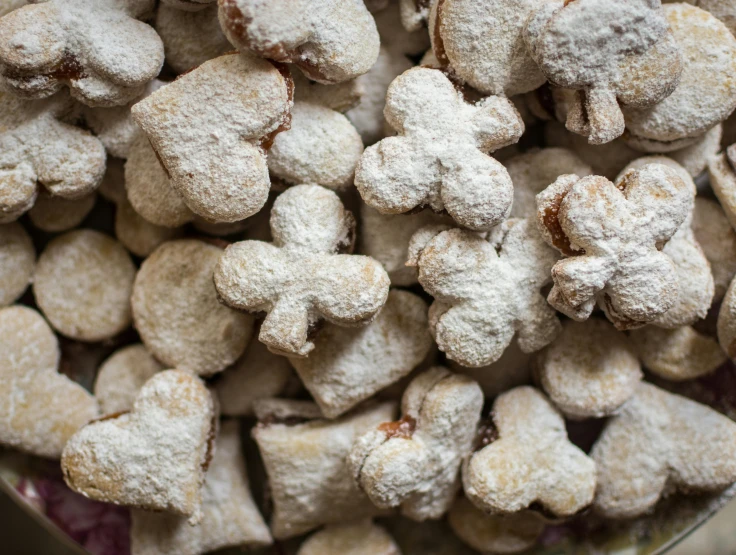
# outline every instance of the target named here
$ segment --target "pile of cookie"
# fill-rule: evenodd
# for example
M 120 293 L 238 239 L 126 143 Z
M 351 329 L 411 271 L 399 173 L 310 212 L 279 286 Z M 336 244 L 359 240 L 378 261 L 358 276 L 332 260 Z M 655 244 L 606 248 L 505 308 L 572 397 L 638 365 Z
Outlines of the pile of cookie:
M 90 499 L 131 507 L 131 554 L 198 554 L 225 547 L 280 547 L 298 555 L 427 553 L 400 541 L 395 519 L 449 523 L 446 553 L 516 553 L 533 547 L 548 526 L 587 519 L 631 520 L 656 511 L 664 497 L 720 491 L 736 481 L 736 423 L 712 408 L 676 393 L 679 385 L 714 373 L 736 355 L 736 143 L 736 29 L 736 1 L 661 2 L 649 0 L 0 0 L 0 445 L 36 456 L 59 460 L 67 486 Z M 104 352 L 91 393 L 73 380 L 75 362 L 61 355 L 60 342 Z M 567 436 L 569 427 L 589 427 L 596 434 L 588 446 Z

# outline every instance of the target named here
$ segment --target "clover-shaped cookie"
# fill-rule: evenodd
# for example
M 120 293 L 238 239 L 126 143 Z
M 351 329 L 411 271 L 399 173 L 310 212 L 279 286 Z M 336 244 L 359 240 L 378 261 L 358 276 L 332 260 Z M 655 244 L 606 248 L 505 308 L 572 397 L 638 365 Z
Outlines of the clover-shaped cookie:
M 106 153 L 103 144 L 88 132 L 64 122 L 73 115 L 74 103 L 64 91 L 50 98 L 38 101 L 25 101 L 0 90 L 0 224 L 15 220 L 32 207 L 42 187 L 51 194 L 69 199 L 77 199 L 89 194 L 99 186 L 105 170 Z
M 560 87 L 579 90 L 567 112 L 567 126 L 570 130 L 586 136 L 591 144 L 603 144 L 616 138 L 624 132 L 625 122 L 619 103 L 641 107 L 651 106 L 669 96 L 678 85 L 683 65 L 682 57 L 658 0 L 621 0 L 613 3 L 608 0 L 557 0 L 541 4 L 527 20 L 524 35 L 530 53 L 550 82 Z
M 648 383 L 641 383 L 637 393 L 623 408 L 620 414 L 611 419 L 590 453 L 598 468 L 598 487 L 594 504 L 596 511 L 609 518 L 632 518 L 647 512 L 653 507 L 668 488 L 686 492 L 717 491 L 736 481 L 736 424 L 725 416 L 706 406 L 683 397 L 666 392 Z
M 230 420 L 223 423 L 215 443 L 214 454 L 207 472 L 202 492 L 202 522 L 193 526 L 188 523 L 186 517 L 138 510 L 133 510 L 131 514 L 131 555 L 158 555 L 163 554 L 192 555 L 209 552 L 226 547 L 256 547 L 272 543 L 271 535 L 251 495 L 245 461 L 241 448 L 239 422 Z
M 521 350 L 525 352 L 537 351 L 552 341 L 561 328 L 554 310 L 546 302 L 540 291 L 550 280 L 550 270 L 558 258 L 557 254 L 544 243 L 532 220 L 514 220 L 507 221 L 498 231 L 497 236 L 501 238 L 498 247 L 474 233 L 458 229 L 443 231 L 421 245 L 423 231 L 419 231 L 412 240 L 410 251 L 417 253 L 409 262 L 419 268 L 419 283 L 436 299 L 430 310 L 430 322 L 439 348 L 451 359 L 465 366 L 477 367 L 489 364 L 499 359 L 516 334 Z
M 512 102 L 504 98 L 492 96 L 473 104 L 468 103 L 442 71 L 426 68 L 412 68 L 396 78 L 388 90 L 384 114 L 389 123 L 400 135 L 386 138 L 366 149 L 356 169 L 355 184 L 366 204 L 385 214 L 399 214 L 426 207 L 438 212 L 445 210 L 461 225 L 478 230 L 491 228 L 508 216 L 513 196 L 512 182 L 505 167 L 485 153 L 515 143 L 524 130 L 523 122 Z
M 60 358 L 58 340 L 41 315 L 29 308 L 16 305 L 0 309 L 0 444 L 46 458 L 59 458 L 67 441 L 77 430 L 99 414 L 99 408 L 96 399 L 82 387 L 57 371 Z
M 449 509 L 460 486 L 459 473 L 463 458 L 471 451 L 483 403 L 483 394 L 477 383 L 465 376 L 454 374 L 442 367 L 435 367 L 416 377 L 405 391 L 402 401 L 402 418 L 398 421 L 384 423 L 356 440 L 346 461 L 354 479 L 375 505 L 381 508 L 401 507 L 402 514 L 417 521 L 440 518 Z
M 653 321 L 672 307 L 678 301 L 679 284 L 675 265 L 669 257 L 660 251 L 681 226 L 692 209 L 693 199 L 691 188 L 672 168 L 659 164 L 649 164 L 638 170 L 630 170 L 615 183 L 599 176 L 580 177 L 571 174 L 561 176 L 537 197 L 537 221 L 545 240 L 568 257 L 556 263 L 552 269 L 553 287 L 548 297 L 550 304 L 571 318 L 582 321 L 589 317 L 597 301 L 603 306 L 608 317 L 618 329 L 632 329 Z
M 189 373 L 177 370 L 167 370 L 154 375 L 141 389 L 130 412 L 109 416 L 93 422 L 81 429 L 66 443 L 61 461 L 64 478 L 70 488 L 91 499 L 115 504 L 174 513 L 191 517 L 190 522 L 196 524 L 201 518 L 202 485 L 212 455 L 211 451 L 216 432 L 216 416 L 213 398 L 202 381 Z
M 389 403 L 367 406 L 335 420 L 321 420 L 319 407 L 311 402 L 272 399 L 258 401 L 254 408 L 260 422 L 251 432 L 258 446 L 267 472 L 274 509 L 270 528 L 275 539 L 284 539 L 297 536 L 326 524 L 339 523 L 375 516 L 385 512 L 374 506 L 365 494 L 358 489 L 349 473 L 346 458 L 356 437 L 395 417 L 395 404 Z
M 333 418 L 341 414 L 407 375 L 425 359 L 432 346 L 432 338 L 428 331 L 427 304 L 419 297 L 406 291 L 394 290 L 389 293 L 386 304 L 376 318 L 366 326 L 358 328 L 346 328 L 327 323 L 314 340 L 315 349 L 305 358 L 293 358 L 292 363 L 302 381 L 327 418 Z
M 158 74 L 164 61 L 164 50 L 160 38 L 150 26 L 135 19 L 145 17 L 153 11 L 153 0 L 51 0 L 44 2 L 30 4 L 10 13 L 0 20 L 0 72 L 14 93 L 27 98 L 41 98 L 51 95 L 65 85 L 69 87 L 73 97 L 91 106 L 108 106 L 125 104 L 142 94 L 144 86 Z
M 210 221 L 231 222 L 244 219 L 260 210 L 266 201 L 270 185 L 265 154 L 276 134 L 288 128 L 292 98 L 292 83 L 287 69 L 279 64 L 244 54 L 231 53 L 208 61 L 134 105 L 132 109 L 133 118 L 145 132 L 171 180 L 171 184 L 192 211 Z
M 591 319 L 584 323 L 565 320 L 562 332 L 556 340 L 537 355 L 535 362 L 536 377 L 549 398 L 561 412 L 572 419 L 599 418 L 615 413 L 627 400 L 633 396 L 642 377 L 641 366 L 633 349 L 626 336 L 603 319 Z
M 274 352 L 305 357 L 315 346 L 309 339 L 310 328 L 322 318 L 339 325 L 354 325 L 372 319 L 386 302 L 390 279 L 379 263 L 371 258 L 337 253 L 352 251 L 354 220 L 351 213 L 346 211 L 336 193 L 315 185 L 301 185 L 291 188 L 278 197 L 272 209 L 270 223 L 274 242 L 244 241 L 228 246 L 216 267 L 214 279 L 218 293 L 224 302 L 236 309 L 267 312 L 258 337 Z
M 258 0 L 220 0 L 220 20 L 222 28 L 230 42 L 243 51 L 252 51 L 265 58 L 296 64 L 309 79 L 328 84 L 342 82 L 367 72 L 376 60 L 380 44 L 375 22 L 361 0 L 270 0 L 266 2 Z
M 653 321 L 655 325 L 665 328 L 672 329 L 690 325 L 706 317 L 714 296 L 714 280 L 709 262 L 696 238 L 692 227 L 694 202 L 691 209 L 677 231 L 662 249 L 662 253 L 669 257 L 675 265 L 679 287 L 678 299 L 673 306 Z M 696 193 L 695 183 L 685 168 L 670 158 L 663 156 L 646 156 L 633 161 L 622 170 L 620 177 L 624 176 L 629 170 L 636 170 L 653 163 L 665 165 L 676 171 L 681 178 L 688 186 L 694 201 Z
M 498 397 L 493 406 L 492 421 L 483 432 L 481 445 L 485 445 L 471 456 L 463 468 L 463 481 L 465 494 L 473 504 L 487 512 L 514 513 L 537 503 L 557 517 L 572 516 L 592 502 L 596 488 L 596 467 L 593 461 L 568 440 L 563 418 L 540 392 L 532 387 L 522 386 L 509 391 Z
M 430 23 L 434 32 L 430 33 L 434 53 L 440 62 L 450 67 L 452 72 L 463 81 L 483 93 L 511 96 L 528 92 L 542 85 L 546 78 L 530 55 L 524 43 L 523 32 L 525 22 L 532 11 L 544 4 L 545 0 L 442 0 L 433 2 Z

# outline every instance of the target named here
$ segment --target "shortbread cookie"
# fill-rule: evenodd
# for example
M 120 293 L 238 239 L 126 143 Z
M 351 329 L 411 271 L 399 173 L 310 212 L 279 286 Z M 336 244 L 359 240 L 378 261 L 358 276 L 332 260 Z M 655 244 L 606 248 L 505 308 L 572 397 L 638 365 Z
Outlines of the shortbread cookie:
M 0 71 L 6 83 L 15 94 L 28 98 L 43 98 L 56 92 L 67 85 L 73 97 L 91 106 L 108 106 L 125 104 L 142 94 L 144 85 L 158 75 L 164 60 L 164 50 L 160 39 L 153 28 L 135 19 L 149 16 L 155 4 L 153 0 L 52 0 L 38 4 L 33 3 L 8 14 L 0 22 Z
M 259 211 L 266 201 L 270 185 L 265 154 L 277 133 L 288 128 L 292 98 L 292 83 L 287 69 L 279 64 L 247 55 L 232 53 L 207 62 L 136 104 L 132 109 L 133 118 L 145 132 L 171 180 L 171 184 L 192 211 L 208 220 L 230 222 L 243 219 Z
M 212 278 L 218 260 L 223 252 L 222 248 L 197 240 L 187 239 L 164 243 L 144 261 L 135 279 L 131 300 L 134 322 L 143 342 L 152 354 L 165 365 L 207 376 L 217 373 L 236 361 L 245 350 L 252 333 L 253 320 L 251 316 L 235 311 L 219 302 Z
M 365 203 L 385 214 L 401 214 L 425 206 L 439 212 L 445 210 L 461 225 L 478 230 L 491 228 L 507 217 L 510 211 L 513 194 L 513 186 L 505 168 L 486 153 L 517 142 L 524 129 L 523 123 L 513 104 L 506 99 L 492 96 L 473 104 L 467 103 L 442 71 L 426 68 L 413 68 L 396 78 L 389 88 L 384 113 L 389 124 L 400 133 L 398 137 L 389 137 L 366 149 L 356 170 L 355 183 Z
M 100 367 L 94 385 L 94 393 L 100 405 L 102 414 L 107 415 L 130 411 L 141 388 L 154 375 L 165 368 L 148 352 L 144 345 L 138 343 L 118 350 L 109 357 Z
M 326 417 L 334 418 L 393 383 L 407 375 L 425 359 L 432 346 L 432 338 L 428 331 L 427 304 L 419 297 L 406 291 L 395 290 L 390 292 L 385 305 L 374 321 L 362 328 L 346 328 L 327 323 L 314 340 L 314 348 L 307 358 L 293 358 L 291 362 L 305 386 Z
M 557 408 L 565 415 L 574 419 L 599 418 L 613 414 L 634 394 L 642 377 L 641 367 L 635 353 L 625 336 L 604 320 L 591 319 L 584 323 L 566 321 L 563 325 L 563 331 L 555 341 L 536 356 L 535 373 L 540 384 Z
M 497 398 L 493 405 L 492 420 L 481 434 L 480 449 L 469 458 L 463 469 L 463 483 L 466 496 L 477 507 L 487 512 L 515 513 L 537 503 L 557 517 L 571 516 L 592 503 L 596 487 L 596 465 L 586 454 L 568 440 L 564 420 L 547 399 L 534 388 L 525 386 L 508 391 Z
M 223 31 L 232 44 L 244 51 L 252 51 L 261 56 L 281 62 L 294 63 L 310 79 L 324 83 L 337 83 L 345 81 L 367 72 L 376 60 L 379 48 L 379 37 L 374 20 L 361 0 L 320 0 L 316 2 L 309 0 L 221 0 L 219 16 Z
M 309 183 L 319 184 L 331 189 L 342 189 L 352 184 L 355 168 L 363 152 L 363 143 L 357 131 L 343 114 L 318 104 L 296 101 L 292 110 L 291 129 L 276 136 L 268 156 L 268 168 L 272 176 L 279 178 L 290 184 Z
M 53 195 L 69 199 L 77 199 L 89 194 L 99 186 L 105 170 L 105 149 L 101 142 L 86 131 L 63 122 L 73 116 L 74 104 L 67 94 L 63 92 L 41 101 L 29 101 L 18 99 L 0 89 L 0 224 L 15 220 L 32 207 L 41 188 Z
M 669 152 L 692 144 L 714 126 L 726 119 L 736 106 L 736 39 L 724 24 L 704 10 L 682 3 L 666 5 L 662 8 L 678 47 L 682 54 L 683 70 L 679 86 L 669 97 L 652 106 L 641 108 L 627 106 L 623 108 L 626 118 L 626 132 L 623 137 L 631 147 L 648 152 Z
M 0 4 L 0 17 L 4 16 L 13 11 L 18 9 L 23 6 L 28 4 L 30 0 L 3 0 Z
M 510 158 L 505 164 L 514 185 L 514 198 L 510 218 L 517 218 L 535 217 L 537 209 L 536 204 L 536 195 L 542 191 L 560 175 L 569 174 L 575 174 L 584 177 L 593 174 L 593 169 L 580 159 L 574 151 L 568 149 L 552 147 L 535 150 Z
M 692 227 L 696 238 L 710 264 L 715 286 L 713 302 L 717 302 L 722 299 L 731 281 L 736 275 L 736 232 L 730 225 L 721 207 L 718 203 L 706 198 L 696 197 L 693 215 Z
M 424 227 L 442 224 L 451 224 L 452 220 L 448 217 L 439 215 L 427 209 L 416 214 L 386 215 L 361 203 L 361 231 L 359 235 L 360 244 L 359 248 L 360 252 L 378 260 L 386 270 L 393 286 L 409 286 L 417 283 L 418 276 L 417 269 L 406 264 L 409 245 L 411 239 L 415 232 Z
M 346 326 L 364 323 L 374 318 L 388 298 L 389 278 L 379 263 L 371 258 L 338 253 L 352 251 L 355 221 L 334 192 L 315 185 L 300 185 L 289 189 L 278 197 L 272 209 L 270 223 L 274 242 L 242 241 L 229 246 L 221 257 L 215 270 L 214 281 L 220 298 L 230 306 L 239 310 L 266 311 L 267 315 L 258 336 L 274 353 L 306 356 L 315 346 L 309 338 L 310 328 L 323 318 L 335 324 Z
M 222 372 L 215 383 L 213 388 L 217 395 L 221 413 L 226 416 L 251 416 L 253 412 L 253 405 L 256 400 L 280 396 L 287 387 L 297 379 L 288 358 L 271 353 L 265 345 L 254 338 L 250 342 L 244 354 L 232 365 Z
M 241 450 L 240 427 L 238 421 L 224 421 L 214 445 L 214 455 L 209 466 L 202 491 L 202 521 L 194 526 L 190 525 L 185 517 L 137 510 L 132 510 L 131 545 L 131 555 L 160 555 L 166 553 L 181 555 L 197 555 L 226 547 L 251 547 L 272 544 L 271 535 L 252 498 L 246 468 L 246 462 Z
M 171 180 L 162 166 L 154 150 L 145 134 L 138 132 L 130 147 L 128 158 L 125 164 L 125 188 L 127 192 L 127 198 L 134 210 L 141 216 L 154 225 L 174 228 L 195 220 L 195 215 L 188 207 L 184 199 L 172 185 Z
M 92 210 L 97 199 L 96 191 L 77 199 L 69 199 L 51 195 L 42 190 L 28 213 L 28 215 L 35 228 L 51 233 L 57 233 L 67 231 L 79 226 Z
M 154 375 L 141 389 L 130 412 L 103 418 L 84 427 L 71 438 L 64 449 L 61 462 L 65 481 L 70 488 L 90 499 L 121 505 L 160 511 L 166 511 L 190 517 L 190 523 L 195 524 L 202 520 L 202 487 L 212 455 L 212 446 L 216 433 L 216 415 L 212 396 L 199 378 L 178 370 L 167 370 Z
M 430 21 L 433 51 L 438 60 L 449 68 L 460 79 L 484 94 L 511 96 L 528 92 L 542 85 L 547 80 L 533 59 L 524 42 L 523 32 L 525 23 L 534 10 L 544 5 L 545 0 L 439 0 L 433 3 Z
M 7 224 L 0 225 L 0 307 L 12 304 L 24 293 L 30 283 L 35 268 L 36 254 L 32 240 L 20 223 L 15 222 Z
M 125 248 L 134 255 L 143 258 L 149 256 L 163 243 L 177 239 L 183 235 L 183 229 L 160 226 L 153 224 L 138 214 L 126 199 L 117 205 L 115 216 L 115 236 Z
M 126 329 L 131 323 L 130 299 L 136 270 L 130 257 L 121 244 L 108 236 L 97 231 L 83 229 L 66 233 L 49 242 L 39 257 L 34 274 L 33 292 L 38 306 L 53 327 L 62 334 L 76 340 L 92 342 L 110 338 Z
M 640 359 L 647 369 L 658 376 L 671 381 L 680 381 L 693 379 L 711 373 L 727 361 L 727 357 L 716 340 L 695 330 L 689 326 L 673 329 L 664 329 L 654 326 L 646 326 L 631 332 L 630 337 Z
M 46 458 L 59 458 L 67 441 L 82 426 L 100 414 L 96 399 L 82 387 L 57 371 L 60 357 L 58 342 L 54 334 L 40 314 L 29 308 L 17 305 L 0 309 L 0 444 Z
M 489 515 L 480 510 L 462 496 L 453 505 L 448 514 L 448 521 L 456 535 L 467 544 L 482 553 L 505 554 L 519 553 L 524 552 L 534 546 L 545 527 L 545 521 L 537 512 L 529 510 L 521 511 L 507 515 Z
M 333 421 L 319 419 L 319 408 L 314 404 L 302 401 L 273 400 L 256 402 L 256 413 L 260 422 L 251 432 L 259 447 L 267 473 L 274 510 L 270 528 L 275 539 L 284 539 L 297 536 L 325 524 L 339 523 L 373 516 L 382 513 L 354 483 L 345 461 L 355 438 L 384 422 L 392 420 L 395 414 L 395 404 L 389 403 L 369 406 Z
M 731 0 L 683 0 L 686 2 L 697 6 L 702 9 L 707 11 L 720 20 L 726 25 L 733 34 L 736 34 L 736 4 Z M 668 3 L 679 2 L 679 0 L 662 0 L 663 3 Z
M 655 320 L 676 304 L 679 293 L 678 278 L 675 265 L 670 258 L 658 250 L 675 234 L 692 210 L 693 198 L 691 187 L 670 167 L 659 164 L 649 164 L 638 170 L 630 170 L 614 184 L 601 176 L 579 177 L 575 175 L 562 175 L 537 197 L 537 222 L 545 240 L 567 257 L 556 263 L 552 270 L 553 287 L 548 297 L 549 304 L 577 321 L 586 320 L 599 300 L 609 318 L 618 329 L 633 329 Z
M 695 236 L 692 226 L 694 203 L 689 213 L 677 231 L 661 250 L 675 265 L 679 287 L 678 299 L 672 307 L 653 321 L 656 326 L 672 329 L 693 324 L 706 316 L 713 300 L 715 285 L 709 262 Z M 689 187 L 694 200 L 696 193 L 696 186 L 686 169 L 670 158 L 663 156 L 649 156 L 635 159 L 623 170 L 618 178 L 623 179 L 627 171 L 640 169 L 649 164 L 661 164 L 672 168 Z
M 381 527 L 367 519 L 351 523 L 330 525 L 309 537 L 300 547 L 296 555 L 401 555 L 401 551 L 388 533 Z
M 506 222 L 496 232 L 497 246 L 472 232 L 454 229 L 424 236 L 421 229 L 413 238 L 409 263 L 418 267 L 420 284 L 436 299 L 430 310 L 430 324 L 438 346 L 451 359 L 465 366 L 475 367 L 487 365 L 499 359 L 516 334 L 520 349 L 526 353 L 537 351 L 552 341 L 561 329 L 555 312 L 546 302 L 539 290 L 550 283 L 550 271 L 559 256 L 543 242 L 532 220 L 513 219 Z
M 199 5 L 202 9 L 191 11 L 180 9 L 176 6 L 170 6 L 164 1 L 158 8 L 154 22 L 154 26 L 164 45 L 166 63 L 177 73 L 183 73 L 196 67 L 207 61 L 217 57 L 232 49 L 220 26 L 216 1 Z
M 710 182 L 712 189 L 719 201 L 721 206 L 733 228 L 736 229 L 736 172 L 734 168 L 736 167 L 736 143 L 726 148 L 723 152 L 709 160 L 708 165 L 708 173 Z
M 346 461 L 354 480 L 377 507 L 385 509 L 399 506 L 403 515 L 415 520 L 436 519 L 448 511 L 460 487 L 459 471 L 462 461 L 471 451 L 483 404 L 483 394 L 477 383 L 467 377 L 454 374 L 442 367 L 434 367 L 416 377 L 405 391 L 402 401 L 402 417 L 398 421 L 382 423 L 356 440 Z
M 731 283 L 723 299 L 718 316 L 717 331 L 718 329 L 718 338 L 721 346 L 731 359 L 736 359 L 736 278 Z
M 644 108 L 653 106 L 670 96 L 679 84 L 685 62 L 659 3 L 648 0 L 579 0 L 571 1 L 556 0 L 540 4 L 525 24 L 524 38 L 531 55 L 547 78 L 557 86 L 578 91 L 570 99 L 566 125 L 569 130 L 588 137 L 590 144 L 602 144 L 621 136 L 625 127 L 624 114 L 619 104 Z
M 641 383 L 635 397 L 625 405 L 621 413 L 611 419 L 593 448 L 591 455 L 598 469 L 598 487 L 594 504 L 595 511 L 608 518 L 632 518 L 648 512 L 655 505 L 666 489 L 687 492 L 717 491 L 736 481 L 736 424 L 726 417 L 710 408 L 683 397 L 666 392 L 650 384 Z

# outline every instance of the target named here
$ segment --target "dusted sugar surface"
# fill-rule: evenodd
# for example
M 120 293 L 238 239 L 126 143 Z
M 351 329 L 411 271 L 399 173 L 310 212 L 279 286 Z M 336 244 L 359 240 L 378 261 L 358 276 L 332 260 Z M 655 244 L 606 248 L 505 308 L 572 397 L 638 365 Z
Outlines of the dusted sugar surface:
M 19 298 L 30 284 L 36 261 L 36 255 L 34 246 L 30 237 L 20 223 L 14 222 L 8 224 L 0 225 L 0 307 L 11 304 Z

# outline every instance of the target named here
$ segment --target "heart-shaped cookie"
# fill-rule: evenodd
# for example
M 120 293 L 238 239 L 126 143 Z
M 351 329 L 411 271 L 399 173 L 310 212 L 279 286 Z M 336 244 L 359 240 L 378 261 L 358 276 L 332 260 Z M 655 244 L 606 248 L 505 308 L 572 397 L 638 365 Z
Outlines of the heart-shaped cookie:
M 107 417 L 94 422 L 83 428 L 70 439 L 63 452 L 61 462 L 65 480 L 72 489 L 91 499 L 117 504 L 153 510 L 163 510 L 191 517 L 190 522 L 195 524 L 201 520 L 202 486 L 210 459 L 215 432 L 216 416 L 213 399 L 203 382 L 193 375 L 177 370 L 166 370 L 155 375 L 143 386 L 135 401 L 131 412 Z
M 6 445 L 43 457 L 58 458 L 69 438 L 81 427 L 100 413 L 96 399 L 82 387 L 57 371 L 60 356 L 57 338 L 41 315 L 29 308 L 21 306 L 11 306 L 0 310 L 0 445 Z

